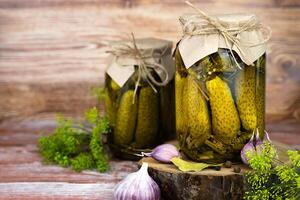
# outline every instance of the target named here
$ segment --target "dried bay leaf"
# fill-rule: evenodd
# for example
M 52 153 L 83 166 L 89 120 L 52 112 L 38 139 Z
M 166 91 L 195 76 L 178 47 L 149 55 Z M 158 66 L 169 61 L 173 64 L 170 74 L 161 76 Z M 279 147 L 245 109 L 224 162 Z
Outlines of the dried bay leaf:
M 206 168 L 214 166 L 219 166 L 222 164 L 215 164 L 199 163 L 188 161 L 182 159 L 178 157 L 174 157 L 176 158 L 172 158 L 171 161 L 174 165 L 178 167 L 178 169 L 184 172 L 197 172 L 201 171 Z

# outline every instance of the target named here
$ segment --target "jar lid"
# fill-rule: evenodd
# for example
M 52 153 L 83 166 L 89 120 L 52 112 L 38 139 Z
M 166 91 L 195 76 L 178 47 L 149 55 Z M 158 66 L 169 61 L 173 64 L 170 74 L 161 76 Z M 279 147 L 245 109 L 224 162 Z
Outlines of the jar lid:
M 135 71 L 134 66 L 140 66 L 141 61 L 146 63 L 147 67 L 151 67 L 157 74 L 161 80 L 166 80 L 165 83 L 167 83 L 173 78 L 175 71 L 174 66 L 174 62 L 172 56 L 172 42 L 167 40 L 160 39 L 154 38 L 146 38 L 134 39 L 132 40 L 127 40 L 119 41 L 111 43 L 111 51 L 109 51 L 111 54 L 111 62 L 105 72 L 121 87 L 125 84 L 128 79 L 132 76 Z M 137 49 L 136 52 L 135 45 Z M 138 50 L 138 55 L 136 55 Z
M 183 32 L 183 36 L 178 46 L 182 58 L 186 68 L 188 68 L 201 59 L 209 55 L 218 51 L 218 48 L 223 48 L 230 49 L 236 52 L 245 64 L 250 65 L 266 52 L 266 43 L 270 37 L 270 29 L 262 25 L 258 19 L 254 14 L 232 14 L 209 16 L 201 12 L 202 13 L 184 15 L 179 18 L 182 25 Z

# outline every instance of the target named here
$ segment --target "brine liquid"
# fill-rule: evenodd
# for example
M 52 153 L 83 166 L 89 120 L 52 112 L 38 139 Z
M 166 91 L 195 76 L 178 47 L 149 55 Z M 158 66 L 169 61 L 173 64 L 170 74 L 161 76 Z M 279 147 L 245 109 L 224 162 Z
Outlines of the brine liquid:
M 258 131 L 262 138 L 264 133 L 265 95 L 265 55 L 262 56 L 251 66 L 244 64 L 235 53 L 235 58 L 239 66 L 235 62 L 229 50 L 224 49 L 220 49 L 217 53 L 212 54 L 202 59 L 188 69 L 185 68 L 178 50 L 175 55 L 176 61 L 175 90 L 176 118 L 176 130 L 181 150 L 190 158 L 197 161 L 216 162 L 221 162 L 228 159 L 234 160 L 239 158 L 239 154 L 245 143 L 247 143 L 254 131 Z
M 146 83 L 142 83 L 138 88 L 137 92 L 134 94 L 135 84 L 135 75 L 121 88 L 106 74 L 105 93 L 105 97 L 106 113 L 109 118 L 111 127 L 111 131 L 108 136 L 110 147 L 116 156 L 127 159 L 139 159 L 138 153 L 149 151 L 157 145 L 171 139 L 175 139 L 175 107 L 174 80 L 164 87 L 157 87 L 157 93 Z

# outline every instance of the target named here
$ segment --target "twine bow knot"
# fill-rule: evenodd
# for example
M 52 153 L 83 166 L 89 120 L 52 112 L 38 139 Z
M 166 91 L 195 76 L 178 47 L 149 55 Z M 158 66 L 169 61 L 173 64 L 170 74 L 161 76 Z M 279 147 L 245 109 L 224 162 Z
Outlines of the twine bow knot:
M 183 31 L 185 35 L 191 35 L 189 36 L 199 35 L 214 34 L 218 33 L 222 35 L 229 50 L 235 62 L 240 69 L 241 68 L 235 57 L 233 53 L 232 48 L 234 45 L 238 49 L 243 57 L 246 58 L 245 53 L 242 47 L 252 47 L 261 45 L 266 43 L 270 39 L 271 33 L 271 29 L 262 25 L 261 23 L 258 23 L 256 19 L 252 17 L 240 26 L 234 27 L 227 27 L 223 25 L 221 21 L 208 15 L 188 1 L 184 2 L 195 9 L 199 15 L 196 15 L 208 22 L 209 26 L 205 27 L 201 27 L 201 29 L 194 28 L 193 30 L 189 30 L 189 25 L 193 23 L 195 19 L 189 19 L 183 26 Z M 238 38 L 238 34 L 245 31 L 257 30 L 260 29 L 266 32 L 264 40 L 257 43 L 249 43 L 243 42 Z M 231 46 L 229 42 L 233 43 Z
M 125 57 L 133 59 L 137 62 L 137 71 L 138 77 L 136 83 L 135 81 L 135 86 L 133 102 L 134 102 L 138 87 L 142 79 L 146 80 L 147 82 L 156 93 L 157 91 L 155 86 L 164 86 L 168 83 L 169 77 L 168 71 L 166 69 L 161 63 L 160 65 L 160 60 L 161 56 L 165 54 L 167 48 L 162 52 L 155 52 L 152 48 L 151 53 L 147 53 L 142 49 L 138 49 L 135 38 L 133 33 L 131 33 L 133 45 L 124 44 L 108 52 L 115 56 L 117 61 L 121 57 Z M 156 80 L 152 72 L 157 74 L 161 80 L 160 81 Z M 126 67 L 132 67 L 132 65 L 128 65 L 126 64 L 120 63 L 121 66 Z M 162 74 L 158 74 L 157 70 L 161 70 Z M 149 61 L 152 57 L 154 60 Z M 158 63 L 155 59 L 159 59 Z

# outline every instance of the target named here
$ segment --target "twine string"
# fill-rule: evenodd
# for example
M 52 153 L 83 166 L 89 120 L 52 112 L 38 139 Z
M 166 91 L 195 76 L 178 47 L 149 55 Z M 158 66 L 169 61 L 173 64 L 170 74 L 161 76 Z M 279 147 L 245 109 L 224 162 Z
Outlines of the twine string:
M 195 6 L 189 1 L 185 1 L 185 3 L 197 11 L 198 15 L 192 16 L 184 23 L 183 27 L 183 31 L 185 35 L 193 36 L 196 35 L 202 35 L 217 34 L 217 33 L 221 34 L 224 39 L 225 43 L 229 50 L 238 68 L 242 69 L 237 60 L 232 50 L 234 45 L 240 52 L 243 57 L 245 57 L 245 53 L 242 47 L 251 47 L 258 46 L 264 44 L 269 40 L 271 35 L 271 31 L 269 27 L 266 27 L 256 21 L 256 20 L 253 16 L 243 24 L 236 27 L 230 27 L 228 28 L 223 25 L 219 19 L 211 17 Z M 241 32 L 254 30 L 258 30 L 261 29 L 266 31 L 265 37 L 263 41 L 256 43 L 249 43 L 243 42 L 236 36 Z M 198 28 L 194 28 L 193 30 L 189 30 L 189 26 L 194 23 L 198 16 L 208 22 L 209 26 Z
M 134 103 L 138 88 L 142 79 L 146 80 L 155 93 L 157 93 L 155 86 L 164 86 L 168 83 L 169 77 L 168 72 L 164 66 L 155 60 L 155 58 L 159 58 L 166 53 L 167 47 L 160 53 L 155 53 L 153 49 L 152 49 L 150 54 L 145 52 L 141 49 L 138 48 L 136 42 L 135 37 L 133 33 L 131 33 L 132 41 L 133 45 L 125 44 L 119 47 L 109 51 L 107 51 L 116 57 L 116 62 L 118 62 L 118 59 L 122 57 L 133 58 L 137 63 L 137 79 L 135 83 L 134 95 L 133 102 Z M 161 80 L 159 82 L 154 76 L 154 72 L 158 75 Z M 133 65 L 128 65 L 121 63 L 118 63 L 125 68 Z M 158 69 L 163 73 L 161 75 L 155 71 Z M 152 57 L 153 61 L 149 61 Z

